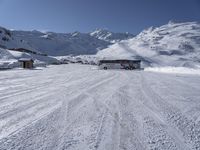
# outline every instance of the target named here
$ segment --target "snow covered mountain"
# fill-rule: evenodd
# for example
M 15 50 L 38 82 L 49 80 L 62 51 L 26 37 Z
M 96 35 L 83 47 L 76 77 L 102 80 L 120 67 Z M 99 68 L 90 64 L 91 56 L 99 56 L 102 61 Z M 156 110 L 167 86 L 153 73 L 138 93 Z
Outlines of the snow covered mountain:
M 145 66 L 173 66 L 196 67 L 200 67 L 200 24 L 196 22 L 192 22 L 180 23 L 169 22 L 169 23 L 160 27 L 146 29 L 134 38 L 127 40 L 122 41 L 110 46 L 110 47 L 98 52 L 97 56 L 102 57 L 131 58 L 141 59 Z
M 78 32 L 70 33 L 66 33 L 42 32 L 34 30 L 32 31 L 11 31 L 4 28 L 0 28 L 0 46 L 3 48 L 24 48 L 30 50 L 39 52 L 54 56 L 73 55 L 92 54 L 96 54 L 98 51 L 106 48 L 114 42 L 126 39 L 133 37 L 133 35 L 132 34 L 124 33 L 113 33 L 108 31 L 102 30 L 97 30 L 100 32 L 95 31 L 90 33 L 82 33 Z

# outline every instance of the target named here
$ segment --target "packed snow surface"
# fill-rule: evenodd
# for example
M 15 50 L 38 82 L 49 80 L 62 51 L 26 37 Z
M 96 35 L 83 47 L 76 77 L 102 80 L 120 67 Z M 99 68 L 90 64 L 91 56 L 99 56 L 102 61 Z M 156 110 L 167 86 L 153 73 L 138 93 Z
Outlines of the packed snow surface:
M 26 70 L 20 70 L 0 71 L 0 150 L 45 150 L 114 150 L 144 150 L 148 149 L 169 150 L 200 150 L 200 80 L 199 75 L 173 74 L 169 74 L 141 71 L 108 70 L 106 71 L 97 69 L 92 66 L 71 64 L 71 65 L 50 66 L 44 69 Z

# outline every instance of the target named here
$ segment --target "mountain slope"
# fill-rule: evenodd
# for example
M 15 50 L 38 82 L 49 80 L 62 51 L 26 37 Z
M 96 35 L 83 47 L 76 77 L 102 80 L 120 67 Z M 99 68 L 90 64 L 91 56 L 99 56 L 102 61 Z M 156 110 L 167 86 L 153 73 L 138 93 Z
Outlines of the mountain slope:
M 98 52 L 97 57 L 115 57 L 132 58 L 141 59 L 145 65 L 150 66 L 177 66 L 196 67 L 200 66 L 200 24 L 196 22 L 177 23 L 169 22 L 168 24 L 160 27 L 154 28 L 152 27 L 142 32 L 134 38 L 128 40 L 122 41 L 113 45 L 108 48 Z

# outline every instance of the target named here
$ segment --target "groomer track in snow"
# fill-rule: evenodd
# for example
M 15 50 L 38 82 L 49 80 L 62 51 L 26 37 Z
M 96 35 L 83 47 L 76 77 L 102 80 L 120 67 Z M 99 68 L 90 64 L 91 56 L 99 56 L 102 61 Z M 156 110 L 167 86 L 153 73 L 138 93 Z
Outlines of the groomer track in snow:
M 58 66 L 51 66 L 42 70 L 13 70 L 0 72 L 0 150 L 32 150 L 41 150 L 45 149 L 50 150 L 134 150 L 156 149 L 163 150 L 200 150 L 200 85 L 200 80 L 199 76 L 191 75 L 175 75 L 155 73 L 140 71 L 99 70 L 95 69 L 90 66 L 72 65 L 62 65 Z

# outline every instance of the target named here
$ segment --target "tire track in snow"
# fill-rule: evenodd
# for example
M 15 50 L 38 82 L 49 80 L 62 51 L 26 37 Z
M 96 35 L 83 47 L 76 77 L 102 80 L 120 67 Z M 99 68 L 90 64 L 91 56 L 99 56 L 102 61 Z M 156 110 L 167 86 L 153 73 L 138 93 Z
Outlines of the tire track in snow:
M 45 113 L 45 111 L 53 109 L 55 106 L 59 105 L 61 100 L 50 100 L 50 102 L 47 98 L 45 101 L 39 98 L 38 100 L 33 102 L 34 103 L 30 105 L 30 104 L 26 106 L 26 108 L 14 110 L 7 113 L 2 116 L 3 118 L 0 119 L 2 123 L 1 124 L 1 128 L 0 132 L 2 136 L 0 136 L 0 140 L 1 139 L 6 136 L 11 135 L 14 133 L 16 133 L 16 130 L 21 131 L 26 125 L 31 124 L 32 120 L 36 120 L 34 122 L 38 119 L 33 119 L 36 118 L 40 118 L 41 115 Z M 47 96 L 46 94 L 46 98 L 53 96 L 51 95 Z
M 6 150 L 17 149 L 27 150 L 30 149 L 36 149 L 40 150 L 45 149 L 49 146 L 45 144 L 47 143 L 46 142 L 50 141 L 50 138 L 54 137 L 54 133 L 51 132 L 57 129 L 53 128 L 53 126 L 56 125 L 57 121 L 62 121 L 56 119 L 60 117 L 58 116 L 57 116 L 59 109 L 60 111 L 59 107 L 55 107 L 55 108 L 45 112 L 42 116 L 38 117 L 34 120 L 28 124 L 24 125 L 23 127 L 18 130 L 17 130 L 7 137 L 0 140 L 0 146 L 1 148 Z
M 180 83 L 179 81 L 180 79 L 178 78 L 183 78 L 182 76 L 178 77 L 173 75 L 167 76 L 162 75 L 163 77 L 158 81 L 160 82 L 156 81 L 152 82 L 151 80 L 147 82 L 151 82 L 148 84 L 154 85 L 150 87 L 158 93 L 162 97 L 164 96 L 165 101 L 166 101 L 172 105 L 175 105 L 183 114 L 187 116 L 188 119 L 191 119 L 197 123 L 200 121 L 200 103 L 199 99 L 200 97 L 199 92 L 200 88 L 198 89 L 191 88 L 191 87 L 185 84 L 190 84 L 191 83 L 186 83 L 187 80 L 183 80 L 184 84 Z M 159 76 L 156 74 L 148 74 L 153 77 L 151 78 L 156 78 L 156 75 Z M 198 83 L 197 80 L 195 84 L 197 84 Z M 185 87 L 189 87 L 187 89 L 187 91 Z M 159 89 L 155 87 L 160 87 Z
M 135 148 L 138 149 L 148 149 L 148 147 L 151 149 L 180 149 L 179 142 L 175 142 L 173 138 L 173 135 L 169 134 L 167 128 L 163 125 L 165 124 L 162 119 L 160 119 L 159 113 L 155 107 L 151 104 L 151 100 L 149 100 L 149 97 L 145 97 L 143 96 L 144 92 L 141 92 L 142 88 L 140 87 L 141 81 L 141 77 L 140 73 L 135 75 L 135 77 L 139 78 L 137 80 L 132 78 L 131 74 L 130 72 L 129 79 L 130 77 L 129 83 L 131 83 L 135 82 L 134 85 L 130 84 L 127 84 L 127 87 L 122 89 L 123 93 L 125 93 L 121 95 L 126 95 L 127 99 L 127 101 L 122 101 L 123 105 L 127 106 L 127 113 L 129 113 L 125 116 L 131 116 L 131 111 L 134 117 L 135 116 L 136 127 L 137 127 L 135 131 L 139 137 L 138 136 L 139 141 L 145 141 L 146 142 L 141 144 L 145 147 L 141 148 Z M 149 124 L 149 120 L 154 123 L 153 124 Z M 134 127 L 130 128 L 134 130 Z M 130 81 L 133 80 L 133 82 Z M 159 131 L 158 129 L 159 126 Z
M 43 100 L 42 102 L 44 102 Z M 66 88 L 66 87 L 65 86 L 65 88 Z M 14 133 L 14 132 L 13 131 L 13 133 Z
M 70 110 L 73 110 L 74 114 L 75 114 L 79 117 L 82 116 L 77 114 L 79 114 L 79 110 L 85 106 L 83 105 L 91 105 L 92 102 L 90 101 L 94 101 L 96 105 L 96 99 L 93 98 L 93 96 L 91 96 L 93 90 L 94 91 L 96 89 L 101 89 L 103 87 L 105 88 L 106 85 L 113 82 L 114 78 L 115 79 L 119 77 L 119 74 L 114 74 L 114 76 L 111 73 L 110 76 L 112 76 L 107 79 L 104 79 L 104 80 L 92 86 L 90 86 L 90 88 L 85 90 L 81 92 L 84 97 L 89 99 L 86 102 L 86 99 L 83 103 L 83 100 L 78 99 L 78 104 L 73 100 L 70 101 L 73 103 L 68 106 Z M 93 138 L 91 137 L 95 138 L 91 141 L 92 143 L 89 142 L 91 146 L 90 149 L 96 149 L 98 144 L 94 144 L 100 142 L 101 136 L 100 136 L 102 132 L 103 126 L 100 127 L 102 128 L 97 127 L 101 132 L 97 132 L 98 133 L 92 134 L 94 135 L 90 137 Z M 73 145 L 77 145 L 77 141 L 74 143 L 72 140 L 73 144 L 70 142 L 69 141 L 71 140 L 65 140 L 63 141 L 68 141 L 66 146 L 63 147 L 73 147 Z M 71 123 L 74 124 L 77 120 L 77 118 L 71 120 L 75 120 Z M 75 105 L 75 107 L 79 106 L 79 108 L 74 108 Z M 98 123 L 98 125 L 99 127 L 99 124 L 104 124 L 102 123 Z M 80 101 L 81 103 L 82 106 L 80 106 Z M 70 115 L 67 117 L 71 118 Z M 73 112 L 69 113 L 67 114 L 73 114 L 71 113 Z M 73 109 L 70 107 L 73 106 Z M 95 140 L 94 139 L 98 139 L 97 141 Z M 66 144 L 62 144 L 60 145 L 64 145 Z M 107 115 L 104 116 L 107 117 Z M 110 82 L 111 80 L 112 82 Z M 93 107 L 95 107 L 94 105 Z M 96 131 L 97 131 L 96 129 L 95 133 Z M 97 108 L 98 110 L 98 107 Z M 97 142 L 94 142 L 95 141 Z
M 112 126 L 112 131 L 113 129 L 111 136 L 113 138 L 112 141 L 113 145 L 108 148 L 109 150 L 111 149 L 115 150 L 120 149 L 144 149 L 144 147 L 141 141 L 138 137 L 140 135 L 138 131 L 139 125 L 137 124 L 137 120 L 135 120 L 134 114 L 132 108 L 129 108 L 129 104 L 131 104 L 131 98 L 127 96 L 126 89 L 127 91 L 127 85 L 129 84 L 133 84 L 129 81 L 130 76 L 126 74 L 131 72 L 119 72 L 120 76 L 120 84 L 118 79 L 117 81 L 116 87 L 116 89 L 111 92 L 113 92 L 109 98 L 105 100 L 99 100 L 99 102 L 103 104 L 108 111 L 111 116 L 113 121 Z M 106 127 L 107 129 L 109 125 L 107 123 Z M 136 78 L 133 76 L 131 76 L 131 78 Z M 104 88 L 100 90 L 104 91 Z M 98 95 L 94 96 L 97 97 L 97 96 Z M 102 146 L 101 149 L 103 149 Z M 117 107 L 118 109 L 115 108 Z
M 121 87 L 121 88 L 116 95 L 115 99 L 117 100 L 119 105 L 120 111 L 120 145 L 120 149 L 136 149 L 140 150 L 145 149 L 145 145 L 144 141 L 141 140 L 141 133 L 138 131 L 140 131 L 139 126 L 140 125 L 135 115 L 134 107 L 132 105 L 133 102 L 132 97 L 130 97 L 128 93 L 129 85 L 127 84 L 123 87 Z M 130 84 L 130 81 L 129 82 Z
M 28 125 L 23 127 L 23 128 L 21 128 L 18 130 L 19 132 L 22 132 L 27 129 L 26 128 L 31 128 L 31 126 L 34 126 L 34 124 L 32 125 L 32 123 L 28 124 Z M 10 134 L 9 136 L 12 137 L 15 136 L 15 134 L 20 134 L 17 131 L 12 133 L 14 133 L 14 135 Z M 104 83 L 109 81 L 109 80 L 112 80 L 113 77 L 111 77 L 110 79 L 107 79 L 105 78 L 106 80 L 104 81 Z M 95 83 L 98 79 L 96 79 L 94 80 L 92 79 L 92 82 L 94 82 Z M 99 82 L 96 83 L 97 84 L 97 86 L 100 86 L 101 84 Z M 90 87 L 90 88 L 93 88 L 95 86 L 95 84 L 91 84 L 94 85 L 94 86 Z M 64 89 L 67 89 L 67 87 L 63 87 Z M 99 81 L 102 81 L 102 79 L 100 78 Z M 86 87 L 87 85 L 85 85 Z M 81 88 L 83 88 L 82 86 Z M 41 121 L 43 120 L 41 119 Z M 44 116 L 44 117 L 46 117 Z M 24 127 L 26 127 L 24 128 Z M 79 84 L 80 84 L 80 83 Z M 102 84 L 103 84 L 103 83 Z M 77 90 L 77 89 L 76 89 Z M 77 94 L 77 93 L 76 93 Z M 38 120 L 39 121 L 39 120 Z M 37 123 L 37 122 L 36 123 Z M 27 126 L 28 126 L 28 127 Z M 59 137 L 59 136 L 58 137 Z
M 82 73 L 79 79 L 75 76 L 74 78 L 73 73 L 77 73 L 76 72 L 72 72 L 67 74 L 69 78 L 65 77 L 64 74 L 60 74 L 62 75 L 59 77 L 58 75 L 54 76 L 52 75 L 48 76 L 44 75 L 44 77 L 41 78 L 41 81 L 37 81 L 37 82 L 33 84 L 32 81 L 35 80 L 34 76 L 29 77 L 33 80 L 30 80 L 28 80 L 28 84 L 27 85 L 24 89 L 21 89 L 13 93 L 5 93 L 11 91 L 2 91 L 2 92 L 0 96 L 0 100 L 2 100 L 15 96 L 25 94 L 28 92 L 33 92 L 38 89 L 39 90 L 44 90 L 44 89 L 49 87 L 50 86 L 54 86 L 66 83 L 67 82 L 75 80 L 79 80 L 86 78 L 88 78 L 88 73 Z M 23 80 L 26 83 L 27 80 L 26 79 L 24 79 L 19 82 L 20 83 L 12 82 L 12 84 L 23 84 L 21 83 Z M 41 82 L 45 76 L 45 79 L 45 83 L 41 83 Z M 47 81 L 46 77 L 47 79 L 48 77 L 48 82 L 46 82 Z M 61 78 L 60 82 L 59 80 Z M 5 98 L 4 96 L 5 94 Z M 4 101 L 0 101 L 2 102 Z M 50 84 L 47 84 L 48 83 Z
M 109 74 L 109 77 L 102 80 L 102 79 L 97 82 L 97 79 L 94 84 L 89 84 L 89 85 L 86 89 L 81 86 L 78 87 L 81 89 L 82 89 L 79 93 L 78 97 L 76 92 L 76 96 L 69 101 L 68 102 L 68 113 L 67 118 L 74 118 L 68 122 L 65 131 L 73 130 L 69 128 L 73 128 L 73 124 L 74 124 L 79 120 L 82 115 L 78 112 L 82 112 L 85 108 L 86 105 L 92 105 L 93 101 L 92 97 L 87 93 L 90 93 L 91 89 L 95 89 L 100 87 L 105 84 L 111 82 L 115 77 L 116 79 L 116 74 Z M 76 140 L 76 142 L 72 140 L 72 143 L 68 141 L 71 141 L 66 139 L 66 137 L 69 137 L 65 135 L 67 134 L 66 132 L 59 138 L 62 139 L 59 145 L 60 145 L 58 149 L 65 147 L 65 148 L 68 147 L 68 148 L 78 144 Z M 92 148 L 93 147 L 94 149 L 94 146 L 90 147 Z
M 46 96 L 44 95 L 50 93 L 54 92 L 55 94 L 55 91 L 58 87 L 57 86 L 62 86 L 58 83 L 56 83 L 56 85 L 54 83 L 54 88 L 52 88 L 47 91 L 45 91 L 42 95 L 41 92 L 36 93 L 38 92 L 35 91 L 38 90 L 42 91 L 51 85 L 41 86 L 41 88 L 32 88 L 32 90 L 30 91 L 26 91 L 23 93 L 27 92 L 25 93 L 29 92 L 29 96 L 31 91 L 32 92 L 34 93 L 30 95 L 32 96 L 30 97 L 31 96 L 26 97 L 22 97 L 22 99 L 20 94 L 19 97 L 19 98 L 14 97 L 12 98 L 13 95 L 9 96 L 13 99 L 5 100 L 6 104 L 2 104 L 0 105 L 1 111 L 5 110 L 5 108 L 8 113 L 9 111 L 9 106 L 13 112 L 14 107 L 15 108 L 18 109 L 20 107 L 24 107 L 26 103 L 30 103 L 36 101 L 33 99 L 37 99 L 37 97 L 41 98 Z M 65 88 L 70 88 L 73 83 L 75 82 L 82 81 L 82 79 L 77 79 L 79 80 L 71 81 L 71 84 L 69 86 L 65 86 Z M 63 80 L 62 84 L 67 82 L 69 80 L 71 79 L 67 79 L 67 81 L 64 81 Z M 34 100 L 27 101 L 27 99 L 32 99 Z M 101 78 L 98 80 L 102 80 Z
M 46 100 L 48 103 L 49 99 L 48 101 L 47 97 L 51 97 L 51 95 L 44 94 L 41 98 L 40 94 L 37 99 L 36 97 L 31 103 L 29 100 L 29 103 L 25 105 L 20 105 L 22 106 L 15 108 L 17 109 L 13 109 L 0 115 L 0 118 L 1 120 L 9 116 L 10 117 L 12 117 L 12 115 L 16 115 L 14 114 L 21 112 L 26 110 L 24 109 L 28 109 L 34 106 L 36 106 L 36 105 L 41 103 L 41 104 L 45 102 Z M 54 91 L 55 92 L 52 94 L 51 92 L 52 96 L 55 95 L 54 93 L 56 93 L 54 90 L 56 89 L 51 90 Z M 46 99 L 45 101 L 41 99 L 44 99 L 45 97 Z M 107 79 L 106 82 L 108 81 Z M 23 102 L 22 104 L 24 104 Z
M 119 108 L 117 111 L 114 107 L 121 107 L 121 105 L 119 106 L 118 101 L 121 101 L 122 103 L 127 100 L 125 94 L 121 94 L 122 89 L 126 89 L 126 85 L 129 81 L 127 77 L 124 73 L 118 72 L 120 75 L 120 84 L 118 79 L 118 84 L 116 85 L 116 89 L 114 88 L 106 100 L 101 99 L 103 98 L 96 99 L 97 95 L 93 95 L 93 99 L 95 100 L 103 106 L 108 112 L 107 116 L 110 116 L 111 123 L 107 123 L 102 129 L 102 125 L 100 126 L 101 132 L 102 133 L 97 132 L 99 136 L 100 135 L 98 139 L 103 139 L 106 135 L 104 130 L 109 133 L 108 129 L 106 130 L 106 128 L 110 128 L 109 126 L 111 125 L 113 127 L 109 130 L 112 130 L 110 137 L 112 137 L 112 142 L 107 145 L 107 149 L 111 149 L 115 150 L 120 149 L 143 149 L 139 141 L 136 137 L 135 135 L 137 128 L 135 120 L 133 119 L 133 115 L 127 112 L 128 105 L 123 107 L 124 109 L 120 111 Z M 103 145 L 101 141 L 101 144 L 96 144 L 102 146 L 95 146 L 100 149 L 106 149 L 104 148 L 106 147 L 103 148 L 102 145 Z M 107 90 L 107 86 L 105 89 L 101 89 L 102 87 L 97 91 L 101 91 Z M 100 143 L 100 140 L 97 140 L 97 143 Z M 104 123 L 99 123 L 104 125 L 105 121 L 102 122 Z M 105 120 L 105 118 L 103 115 L 103 119 L 101 120 Z M 130 142 L 126 142 L 130 140 L 132 141 Z M 126 117 L 130 115 L 131 117 Z M 120 135 L 122 136 L 120 139 Z M 108 143 L 109 139 L 107 139 Z M 118 106 L 115 105 L 117 104 Z
M 162 109 L 166 107 L 162 106 L 166 103 L 158 102 L 156 101 L 165 101 L 152 94 L 153 90 L 151 92 L 149 85 L 145 79 L 142 84 L 141 74 L 137 72 L 105 71 L 91 72 L 87 70 L 83 72 L 85 78 L 65 84 L 67 81 L 68 76 L 63 75 L 54 77 L 58 79 L 54 83 L 58 89 L 55 92 L 57 98 L 53 100 L 54 96 L 51 96 L 52 103 L 48 107 L 48 101 L 45 102 L 46 98 L 43 98 L 41 105 L 35 106 L 34 109 L 27 109 L 23 117 L 27 119 L 30 117 L 30 119 L 23 127 L 4 138 L 0 140 L 0 147 L 3 149 L 35 149 L 39 150 L 48 149 L 63 149 L 72 150 L 79 149 L 84 150 L 97 150 L 140 149 L 138 150 L 149 149 L 165 149 L 169 148 L 174 149 L 181 149 L 177 143 L 182 145 L 185 149 L 192 149 L 182 141 L 177 140 L 176 133 L 181 134 L 170 124 L 166 124 L 167 120 Z M 33 110 L 32 114 L 36 112 L 34 117 L 35 121 L 31 119 L 30 113 L 26 115 L 29 110 Z M 75 75 L 71 80 L 75 80 L 82 76 Z M 18 106 L 23 105 L 24 102 L 21 101 Z M 56 99 L 61 102 L 56 103 Z M 143 86 L 147 87 L 143 90 Z M 23 116 L 23 111 L 20 112 Z M 89 72 L 87 77 L 87 71 Z M 54 86 L 52 84 L 48 86 Z M 165 109 L 167 113 L 169 111 Z
M 156 94 L 148 84 L 143 75 L 143 83 L 142 81 L 143 86 L 142 86 L 144 89 L 149 98 L 151 98 L 154 102 L 156 106 L 160 109 L 161 115 L 162 116 L 163 116 L 166 123 L 170 126 L 170 130 L 173 131 L 181 144 L 182 145 L 184 145 L 184 147 L 188 147 L 188 149 L 192 149 L 199 150 L 200 148 L 200 121 L 199 123 L 195 123 L 193 120 L 189 119 L 183 114 L 175 107 L 171 105 L 157 94 Z M 181 140 L 184 139 L 184 141 Z M 181 135 L 180 133 L 181 131 Z

